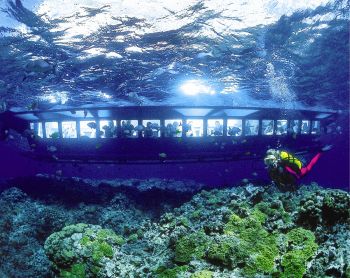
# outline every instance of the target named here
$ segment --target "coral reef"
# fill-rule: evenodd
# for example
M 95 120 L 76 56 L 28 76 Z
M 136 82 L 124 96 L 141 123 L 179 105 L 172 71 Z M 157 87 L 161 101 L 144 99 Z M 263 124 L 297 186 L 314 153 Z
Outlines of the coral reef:
M 340 190 L 326 191 L 322 190 L 318 190 L 313 192 L 300 201 L 300 209 L 298 217 L 298 221 L 301 225 L 315 229 L 320 225 L 325 226 L 332 226 L 338 222 L 345 221 L 349 221 L 350 217 L 350 196 L 345 192 Z
M 100 226 L 84 224 L 81 223 L 64 227 L 61 231 L 52 234 L 45 242 L 44 249 L 47 256 L 53 263 L 53 267 L 61 277 L 103 277 L 104 268 L 103 267 L 107 265 L 115 253 L 115 249 L 124 243 L 124 240 L 116 235 L 112 230 L 106 229 L 102 229 Z
M 184 184 L 180 191 L 174 189 L 176 182 L 168 181 L 170 187 L 166 189 L 166 181 L 155 181 L 155 188 L 150 181 L 133 181 L 103 182 L 42 177 L 36 182 L 48 185 L 50 189 L 38 190 L 23 185 L 25 180 L 16 181 L 17 186 L 13 187 L 14 181 L 3 182 L 2 186 L 6 188 L 0 195 L 2 214 L 0 221 L 0 277 L 124 277 L 194 278 L 265 277 L 348 277 L 350 266 L 349 196 L 347 192 L 322 188 L 314 184 L 303 186 L 294 192 L 279 192 L 274 186 L 255 186 L 248 183 L 243 186 L 221 189 L 208 189 L 195 193 L 192 187 L 187 193 Z M 167 201 L 173 191 L 176 199 Z M 67 199 L 60 191 L 69 193 Z M 162 197 L 156 201 L 160 191 Z

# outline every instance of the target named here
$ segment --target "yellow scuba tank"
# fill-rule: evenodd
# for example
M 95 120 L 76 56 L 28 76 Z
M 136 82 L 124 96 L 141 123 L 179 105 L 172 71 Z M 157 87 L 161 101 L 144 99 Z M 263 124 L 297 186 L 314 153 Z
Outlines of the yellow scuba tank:
M 280 156 L 281 160 L 282 160 L 288 163 L 288 164 L 292 164 L 296 166 L 299 170 L 302 168 L 302 162 L 289 153 L 285 151 L 281 151 L 280 154 Z

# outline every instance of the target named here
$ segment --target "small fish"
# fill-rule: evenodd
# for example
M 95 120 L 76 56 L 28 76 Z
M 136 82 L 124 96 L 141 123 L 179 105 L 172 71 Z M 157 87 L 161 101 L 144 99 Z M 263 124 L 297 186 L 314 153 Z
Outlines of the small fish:
M 159 153 L 159 157 L 162 158 L 166 158 L 167 156 L 167 154 L 165 153 Z
M 236 144 L 238 143 L 234 140 L 232 140 L 232 144 Z
M 252 175 L 256 177 L 257 175 L 258 177 L 258 173 L 257 172 L 253 172 Z
M 248 155 L 247 156 L 251 154 L 252 153 L 248 151 L 244 153 L 246 154 L 244 155 Z
M 62 176 L 62 170 L 57 170 L 56 173 L 57 176 Z
M 14 138 L 14 136 L 10 134 L 8 137 L 8 139 L 13 140 Z
M 245 139 L 240 142 L 245 143 L 248 141 Z
M 101 148 L 102 144 L 101 143 L 97 143 L 99 144 L 96 144 L 95 148 L 97 149 Z
M 230 172 L 229 169 L 225 169 L 226 174 L 227 173 Z
M 241 182 L 245 183 L 249 183 L 249 180 L 246 178 L 245 178 L 241 180 L 243 181 Z
M 56 152 L 57 150 L 58 149 L 54 146 L 51 146 L 47 147 L 47 150 L 51 152 Z
M 52 157 L 54 160 L 58 160 L 58 157 L 56 155 L 52 155 Z
M 31 148 L 36 148 L 36 144 L 31 144 L 31 146 L 30 144 Z

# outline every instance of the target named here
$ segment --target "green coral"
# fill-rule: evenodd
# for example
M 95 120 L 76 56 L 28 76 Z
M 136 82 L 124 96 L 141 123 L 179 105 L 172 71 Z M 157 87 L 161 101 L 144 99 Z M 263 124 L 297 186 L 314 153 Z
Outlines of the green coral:
M 110 230 L 100 228 L 100 226 L 81 224 L 71 225 L 64 228 L 60 231 L 52 234 L 45 242 L 44 248 L 47 256 L 53 263 L 55 271 L 59 273 L 61 277 L 95 277 L 103 267 L 105 260 L 111 259 L 114 254 L 113 248 L 115 248 L 123 243 L 123 239 Z
M 79 263 L 78 264 L 74 264 L 71 268 L 72 269 L 66 270 L 61 270 L 60 275 L 60 277 L 65 278 L 85 278 L 86 276 L 85 268 L 86 268 L 85 264 Z
M 198 233 L 190 234 L 191 235 L 181 237 L 176 243 L 175 250 L 175 261 L 178 263 L 187 263 L 191 261 L 193 258 L 198 259 L 204 256 L 206 245 L 207 240 L 205 235 L 204 232 L 196 232 Z
M 292 221 L 291 218 L 290 214 L 285 211 L 282 204 L 280 204 L 277 202 L 271 203 L 265 202 L 261 202 L 254 207 L 255 210 L 259 210 L 260 211 L 266 215 L 266 218 L 272 218 L 273 220 L 280 219 L 285 223 L 289 223 Z
M 205 270 L 201 271 L 199 271 L 191 275 L 190 278 L 212 278 L 213 276 L 213 272 Z
M 308 195 L 300 201 L 300 207 L 298 215 L 298 223 L 306 227 L 314 230 L 318 226 L 329 226 L 331 227 L 339 222 L 347 222 L 350 218 L 350 195 L 342 190 L 324 191 L 319 190 Z
M 159 278 L 177 278 L 179 273 L 185 272 L 187 271 L 189 267 L 187 266 L 176 266 L 176 267 L 168 269 L 164 267 L 161 267 L 156 271 L 157 275 L 156 277 Z
M 135 234 L 131 234 L 127 239 L 127 242 L 136 242 L 137 241 L 139 237 L 137 233 L 133 233 Z
M 302 228 L 296 228 L 287 233 L 287 243 L 289 251 L 283 256 L 281 264 L 284 270 L 281 277 L 296 277 L 294 278 L 302 277 L 306 271 L 306 263 L 315 253 L 318 247 L 318 246 L 315 242 L 315 238 L 314 234 L 310 231 Z
M 233 214 L 224 229 L 225 234 L 236 237 L 239 241 L 239 245 L 234 248 L 236 248 L 234 260 L 245 264 L 244 269 L 244 273 L 247 275 L 253 275 L 257 273 L 266 273 L 270 274 L 275 272 L 275 260 L 279 254 L 279 250 L 277 244 L 277 235 L 268 232 L 262 225 L 266 218 L 265 214 L 258 210 L 254 210 L 247 218 L 241 218 L 235 214 Z
M 244 250 L 239 250 L 239 244 L 234 240 L 236 239 L 228 236 L 221 236 L 210 242 L 206 256 L 207 260 L 215 264 L 223 265 L 229 267 L 233 266 L 233 264 L 237 261 L 237 257 L 243 258 L 248 255 L 244 253 L 245 254 L 241 255 Z
M 203 213 L 201 209 L 196 209 L 198 210 L 193 211 L 191 215 L 191 218 L 195 219 L 199 219 L 200 217 Z
M 270 217 L 279 213 L 278 217 L 289 221 L 289 215 L 276 202 L 276 206 L 271 206 L 266 203 L 261 203 L 247 212 L 247 217 L 241 217 L 236 214 L 232 214 L 224 227 L 224 234 L 218 234 L 210 237 L 201 232 L 188 235 L 182 237 L 176 242 L 175 251 L 175 262 L 186 264 L 195 259 L 206 259 L 208 262 L 232 269 L 238 266 L 242 269 L 242 274 L 246 277 L 254 277 L 258 274 L 263 274 L 272 276 L 291 277 L 302 277 L 306 270 L 306 263 L 314 254 L 317 249 L 314 234 L 310 231 L 300 228 L 291 230 L 287 234 L 275 233 L 270 232 L 264 227 L 267 223 Z M 283 273 L 277 273 L 281 265 Z M 280 266 L 275 262 L 281 262 Z

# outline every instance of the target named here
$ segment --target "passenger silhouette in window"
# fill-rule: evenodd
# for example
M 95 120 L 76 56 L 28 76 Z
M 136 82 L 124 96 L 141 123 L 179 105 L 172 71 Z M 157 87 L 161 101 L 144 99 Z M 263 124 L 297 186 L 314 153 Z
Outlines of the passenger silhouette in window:
M 104 137 L 107 138 L 113 138 L 113 136 L 115 132 L 115 127 L 113 121 L 109 121 L 108 124 L 109 125 L 105 125 L 101 128 L 104 130 Z
M 185 135 L 191 137 L 193 136 L 192 125 L 192 121 L 189 122 L 185 124 L 184 125 L 184 132 L 187 134 Z
M 152 123 L 151 122 L 147 122 L 144 132 L 144 137 L 150 138 L 148 137 L 153 137 Z
M 134 128 L 135 129 L 133 125 L 132 125 L 130 120 L 125 121 L 127 122 L 123 121 L 122 120 L 121 127 L 121 136 L 124 137 L 132 137 L 134 132 Z
M 223 127 L 220 122 L 221 121 L 215 121 L 215 124 L 213 130 L 211 130 L 212 135 L 211 133 L 211 135 L 218 136 L 222 136 L 223 134 Z
M 301 130 L 302 133 L 308 133 L 309 127 L 308 122 L 303 122 Z
M 263 132 L 263 134 L 268 135 L 272 135 L 273 133 L 274 128 L 272 119 L 270 122 L 269 120 L 269 122 L 265 128 Z
M 165 136 L 168 137 L 180 137 L 182 132 L 181 130 L 182 128 L 181 123 L 175 121 L 172 123 L 168 123 L 165 129 Z
M 291 132 L 296 133 L 298 132 L 298 122 L 296 121 L 292 121 L 291 128 Z

